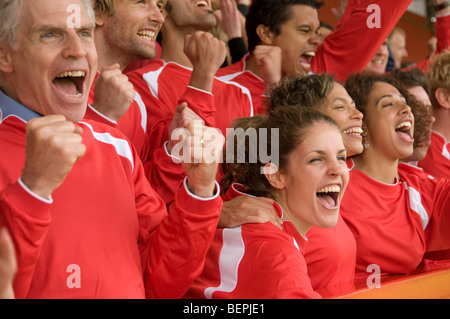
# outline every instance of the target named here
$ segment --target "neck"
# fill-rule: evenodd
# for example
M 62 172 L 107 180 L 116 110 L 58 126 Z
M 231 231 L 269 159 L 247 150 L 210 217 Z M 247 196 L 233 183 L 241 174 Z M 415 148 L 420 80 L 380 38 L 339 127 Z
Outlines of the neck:
M 296 229 L 302 236 L 306 237 L 306 233 L 309 231 L 312 226 L 312 225 L 298 218 L 295 214 L 290 211 L 289 205 L 287 205 L 286 197 L 286 193 L 285 190 L 278 190 L 274 196 L 273 196 L 275 201 L 282 207 L 283 211 L 283 221 L 285 220 L 289 221 L 294 225 Z
M 394 184 L 398 176 L 398 159 L 393 159 L 377 154 L 376 155 L 374 151 L 370 151 L 370 145 L 369 149 L 365 149 L 363 153 L 353 158 L 355 165 L 354 169 L 360 170 L 372 178 L 380 182 L 387 184 Z
M 433 123 L 433 127 L 432 129 L 440 134 L 445 137 L 447 141 L 450 141 L 450 109 L 446 109 L 440 108 L 439 109 L 435 109 L 435 122 Z
M 164 26 L 168 21 L 166 20 L 161 31 L 162 35 L 161 52 L 161 59 L 167 62 L 175 62 L 183 66 L 192 68 L 193 66 L 191 62 L 184 52 L 184 40 L 186 35 L 192 34 L 195 32 L 190 30 L 186 27 L 182 29 L 169 28 Z
M 126 54 L 122 52 L 118 52 L 113 48 L 111 48 L 105 40 L 100 31 L 95 32 L 95 43 L 98 56 L 98 70 L 102 70 L 105 68 L 117 63 L 120 65 L 120 69 L 123 71 L 128 64 L 133 61 L 128 58 Z

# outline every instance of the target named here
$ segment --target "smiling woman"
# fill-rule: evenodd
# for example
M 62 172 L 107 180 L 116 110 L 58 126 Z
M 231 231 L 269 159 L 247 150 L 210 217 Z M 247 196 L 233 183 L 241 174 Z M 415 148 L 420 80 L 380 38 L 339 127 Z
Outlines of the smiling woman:
M 269 222 L 262 224 L 245 224 L 236 228 L 218 229 L 206 260 L 204 271 L 194 283 L 186 297 L 191 298 L 321 298 L 313 290 L 303 255 L 307 240 L 305 235 L 312 226 L 329 227 L 335 226 L 338 220 L 340 203 L 348 182 L 348 171 L 346 165 L 346 153 L 341 134 L 337 125 L 329 116 L 312 109 L 304 109 L 292 107 L 278 107 L 267 116 L 257 116 L 235 120 L 234 126 L 244 129 L 254 128 L 258 131 L 262 128 L 268 129 L 269 135 L 277 133 L 270 128 L 278 128 L 279 166 L 277 170 L 273 169 L 273 163 L 258 155 L 257 149 L 251 146 L 251 139 L 229 139 L 227 147 L 232 146 L 235 150 L 240 142 L 245 145 L 245 162 L 238 161 L 239 154 L 235 154 L 235 161 L 223 164 L 224 177 L 222 182 L 227 200 L 240 196 L 266 196 L 275 200 L 273 205 L 283 222 L 283 231 Z M 259 146 L 262 142 L 271 150 L 272 136 L 259 136 Z M 261 165 L 267 169 L 263 175 L 260 171 Z M 249 159 L 257 158 L 256 162 Z
M 355 279 L 363 279 L 369 275 L 367 271 L 371 265 L 379 265 L 382 275 L 393 274 L 406 274 L 416 269 L 422 261 L 424 253 L 450 248 L 450 237 L 446 229 L 450 221 L 450 181 L 424 178 L 397 171 L 399 159 L 409 156 L 413 151 L 413 131 L 414 127 L 413 102 L 405 91 L 394 79 L 373 77 L 359 74 L 349 78 L 345 85 L 346 89 L 355 102 L 357 107 L 364 115 L 363 121 L 367 130 L 366 137 L 369 145 L 361 154 L 354 157 L 354 167 L 350 172 L 350 182 L 341 205 L 341 214 L 354 235 L 357 243 L 357 255 Z

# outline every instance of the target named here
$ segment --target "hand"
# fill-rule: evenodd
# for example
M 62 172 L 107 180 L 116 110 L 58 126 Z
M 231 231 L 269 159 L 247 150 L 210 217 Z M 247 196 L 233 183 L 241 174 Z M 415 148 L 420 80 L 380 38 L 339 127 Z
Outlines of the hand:
M 121 72 L 119 64 L 114 64 L 102 70 L 95 82 L 94 91 L 94 98 L 93 107 L 98 111 L 107 117 L 115 121 L 117 121 L 125 114 L 133 100 L 135 93 L 133 86 L 126 76 Z
M 241 22 L 240 13 L 238 9 L 237 4 L 234 0 L 220 0 L 220 10 L 216 10 L 214 13 L 218 22 L 221 26 L 223 30 L 226 34 L 229 40 L 236 38 L 242 37 L 242 27 Z
M 344 15 L 345 11 L 348 1 L 349 0 L 341 0 L 339 8 L 331 8 L 331 10 L 336 19 L 337 20 L 339 21 L 343 15 Z
M 217 173 L 218 165 L 220 161 L 223 149 L 225 138 L 217 129 L 203 125 L 201 121 L 196 121 L 187 124 L 185 129 L 177 129 L 179 135 L 183 141 L 174 146 L 172 150 L 179 154 L 175 154 L 182 159 L 182 165 L 187 177 L 188 186 L 191 192 L 200 197 L 211 197 L 214 193 L 216 183 L 215 182 Z
M 219 227 L 225 227 L 229 228 L 236 227 L 243 224 L 256 223 L 265 223 L 269 221 L 282 230 L 282 220 L 277 214 L 273 206 L 274 200 L 268 198 L 260 197 L 239 196 L 231 200 L 224 202 L 219 222 Z
M 197 31 L 192 35 L 188 35 L 185 37 L 184 52 L 191 62 L 193 66 L 193 70 L 190 81 L 190 85 L 197 88 L 205 91 L 212 92 L 212 88 L 214 76 L 218 69 L 220 68 L 224 61 L 226 56 L 226 46 L 224 42 L 219 40 L 208 32 Z
M 15 274 L 17 270 L 17 263 L 15 255 L 13 242 L 6 228 L 1 228 L 0 231 L 0 299 L 10 299 L 14 298 L 14 294 L 12 288 L 12 284 Z
M 173 146 L 181 141 L 178 135 L 177 139 L 172 139 L 177 136 L 173 133 L 176 128 L 187 128 L 188 123 L 194 123 L 194 121 L 200 121 L 204 126 L 204 121 L 194 112 L 188 107 L 185 101 L 176 107 L 175 113 L 173 117 L 170 125 L 168 134 L 169 138 L 167 149 L 169 153 L 172 151 Z
M 82 141 L 82 128 L 67 120 L 61 115 L 50 115 L 30 120 L 27 125 L 26 150 L 26 160 L 24 169 L 22 172 L 21 180 L 28 188 L 36 194 L 45 198 L 49 198 L 53 191 L 61 185 L 67 175 L 71 170 L 74 164 L 85 154 L 86 148 Z
M 260 73 L 261 77 L 264 81 L 265 85 L 265 93 L 269 95 L 271 90 L 281 79 L 282 53 L 280 48 L 276 46 L 258 45 L 253 52 L 253 56 L 256 62 L 260 69 Z

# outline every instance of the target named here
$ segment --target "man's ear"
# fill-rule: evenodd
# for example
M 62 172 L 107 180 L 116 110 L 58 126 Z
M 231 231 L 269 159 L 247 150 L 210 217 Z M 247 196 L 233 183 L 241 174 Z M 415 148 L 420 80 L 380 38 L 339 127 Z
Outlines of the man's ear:
M 434 93 L 436 99 L 440 106 L 440 107 L 450 110 L 450 91 L 446 89 L 442 88 L 437 88 Z
M 13 66 L 12 59 L 11 50 L 8 45 L 3 42 L 0 42 L 0 70 L 4 73 L 9 73 L 13 72 Z
M 271 185 L 273 187 L 277 189 L 282 189 L 285 187 L 285 183 L 284 174 L 281 173 L 276 165 L 272 163 L 267 163 L 262 169 L 262 171 L 267 179 Z
M 259 37 L 262 44 L 267 45 L 273 45 L 273 42 L 274 34 L 270 29 L 270 28 L 261 24 L 257 26 L 256 31 L 256 32 Z

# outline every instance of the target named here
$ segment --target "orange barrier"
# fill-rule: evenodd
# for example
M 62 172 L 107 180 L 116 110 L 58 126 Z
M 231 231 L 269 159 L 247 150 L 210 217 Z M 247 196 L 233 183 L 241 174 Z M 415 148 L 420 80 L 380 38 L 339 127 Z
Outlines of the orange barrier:
M 450 269 L 445 269 L 411 275 L 398 275 L 381 278 L 380 287 L 376 288 L 369 288 L 365 282 L 357 282 L 350 286 L 327 288 L 318 291 L 323 298 L 330 299 L 330 298 L 337 299 L 450 299 Z

